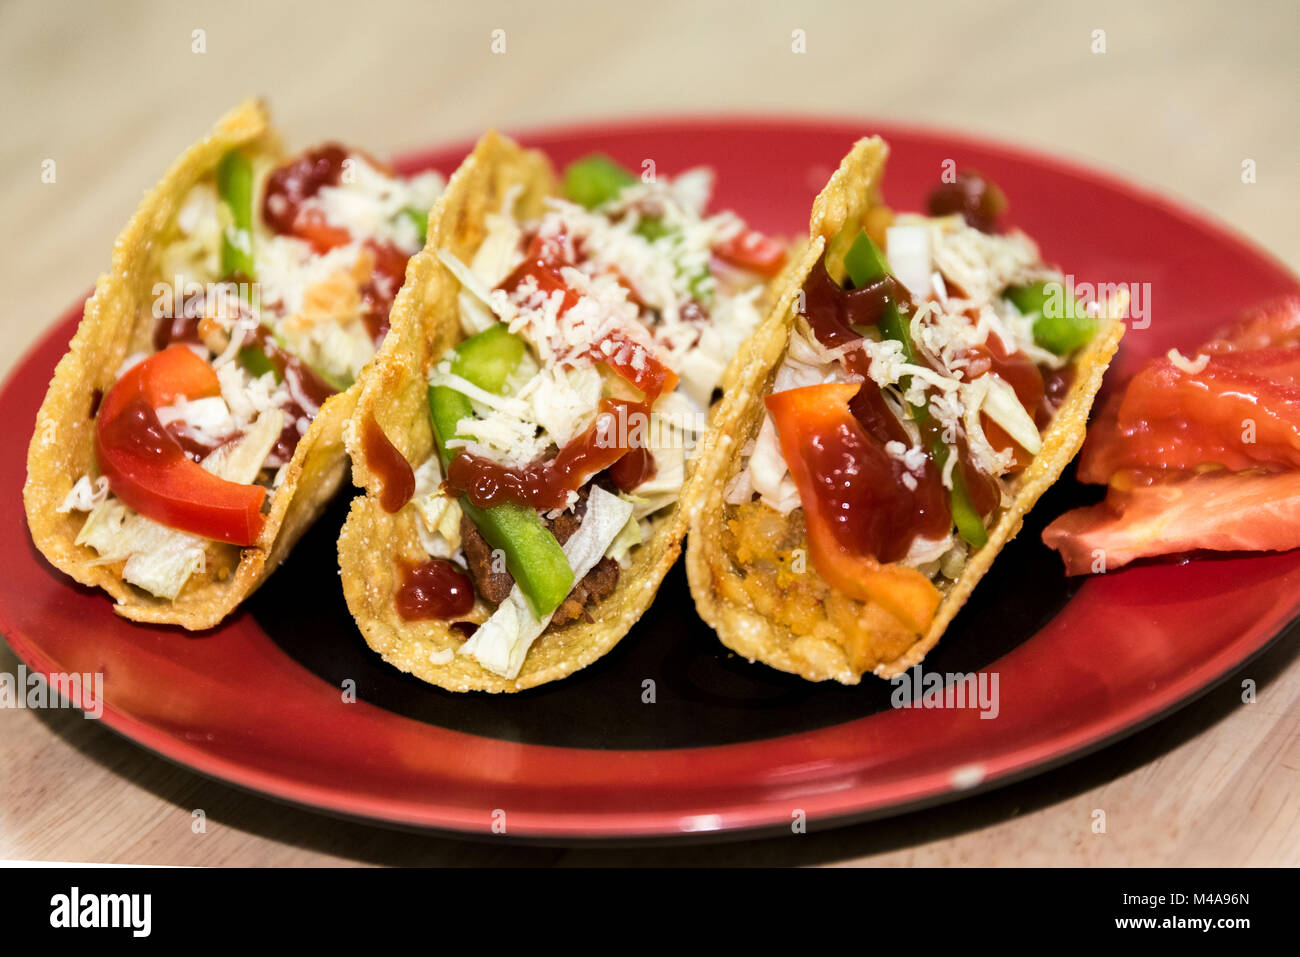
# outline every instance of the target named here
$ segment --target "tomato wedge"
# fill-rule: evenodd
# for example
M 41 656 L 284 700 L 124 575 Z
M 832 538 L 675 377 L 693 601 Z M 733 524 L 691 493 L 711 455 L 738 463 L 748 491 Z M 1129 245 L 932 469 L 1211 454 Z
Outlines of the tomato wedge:
M 96 425 L 96 451 L 100 469 L 114 495 L 137 512 L 164 525 L 209 539 L 247 547 L 255 543 L 265 522 L 261 509 L 267 491 L 260 486 L 239 484 L 219 478 L 188 457 L 172 435 L 161 424 L 155 410 L 181 396 L 191 399 L 220 395 L 220 385 L 214 369 L 187 347 L 177 344 L 151 356 L 129 369 L 102 398 Z
M 883 564 L 864 550 L 865 539 L 860 526 L 863 521 L 886 517 L 872 514 L 883 510 L 872 507 L 887 499 L 888 490 L 876 487 L 882 482 L 895 482 L 884 452 L 868 437 L 848 406 L 862 383 L 828 383 L 770 394 L 764 401 L 775 423 L 781 447 L 800 495 L 813 565 L 830 586 L 852 598 L 878 603 L 912 631 L 923 634 L 929 628 L 941 598 L 936 586 L 918 570 L 899 564 Z
M 734 236 L 715 245 L 712 251 L 718 258 L 735 266 L 771 277 L 779 274 L 786 261 L 786 251 L 783 243 L 755 230 L 745 228 Z
M 1104 503 L 1067 512 L 1044 529 L 1043 542 L 1061 554 L 1069 575 L 1111 571 L 1140 558 L 1203 549 L 1221 551 L 1279 551 L 1300 547 L 1300 473 L 1251 474 L 1220 472 L 1125 489 L 1112 486 Z

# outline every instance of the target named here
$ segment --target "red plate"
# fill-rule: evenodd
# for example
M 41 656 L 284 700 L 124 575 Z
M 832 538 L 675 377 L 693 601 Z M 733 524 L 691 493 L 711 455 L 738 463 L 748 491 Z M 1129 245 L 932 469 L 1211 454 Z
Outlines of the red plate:
M 1068 506 L 1096 496 L 1065 479 L 1041 504 L 927 662 L 928 671 L 998 673 L 1000 711 L 991 721 L 974 709 L 893 709 L 884 681 L 848 688 L 814 685 L 729 656 L 694 615 L 679 566 L 647 617 L 609 657 L 569 680 L 517 696 L 453 696 L 389 669 L 363 647 L 340 596 L 333 547 L 344 504 L 334 507 L 248 607 L 222 628 L 203 635 L 132 625 L 114 616 L 106 596 L 78 588 L 44 562 L 29 541 L 21 505 L 25 450 L 43 390 L 79 316 L 71 311 L 18 366 L 3 392 L 5 458 L 0 464 L 0 546 L 7 558 L 0 582 L 0 622 L 14 651 L 35 670 L 105 674 L 105 723 L 151 750 L 218 778 L 318 809 L 405 825 L 459 831 L 537 837 L 636 837 L 787 826 L 799 810 L 814 824 L 883 814 L 1026 775 L 1113 740 L 1196 696 L 1268 644 L 1300 613 L 1300 552 L 1141 566 L 1084 582 L 1065 580 L 1058 559 L 1036 540 L 1042 524 Z M 719 173 L 715 206 L 735 208 L 761 229 L 793 234 L 806 228 L 810 199 L 857 136 L 879 131 L 892 145 L 885 195 L 897 208 L 918 209 L 948 158 L 992 177 L 1011 199 L 1011 221 L 1039 239 L 1045 255 L 1081 280 L 1151 284 L 1151 327 L 1129 333 L 1120 363 L 1125 367 L 1174 345 L 1192 346 L 1242 306 L 1300 286 L 1277 261 L 1203 217 L 1104 174 L 982 141 L 874 123 L 708 119 L 566 129 L 523 137 L 561 163 L 596 149 L 638 168 L 648 158 L 665 174 L 702 162 Z M 404 167 L 452 169 L 464 145 L 410 159 Z M 345 704 L 339 686 L 351 678 L 360 700 Z

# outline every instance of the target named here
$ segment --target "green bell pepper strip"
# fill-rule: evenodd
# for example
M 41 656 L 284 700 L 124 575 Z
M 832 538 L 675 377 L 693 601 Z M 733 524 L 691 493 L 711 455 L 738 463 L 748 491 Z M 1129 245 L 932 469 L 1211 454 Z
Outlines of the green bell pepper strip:
M 1035 343 L 1059 356 L 1065 356 L 1087 344 L 1096 332 L 1098 321 L 1087 314 L 1084 303 L 1072 297 L 1067 298 L 1059 282 L 1038 281 L 1027 286 L 1008 289 L 1005 294 L 1023 316 L 1037 314 L 1038 318 L 1032 323 Z
M 959 535 L 973 547 L 978 548 L 987 543 L 988 537 L 983 520 L 973 504 L 961 469 L 955 466 L 952 471 L 952 488 L 950 492 L 950 510 Z M 855 288 L 861 288 L 889 274 L 887 261 L 865 232 L 861 230 L 845 255 L 844 266 Z M 941 474 L 946 466 L 951 449 L 943 439 L 941 430 L 926 406 L 908 404 L 910 412 L 920 431 L 926 448 Z M 905 321 L 896 303 L 891 298 L 887 302 L 878 324 L 882 337 L 900 342 L 907 363 L 916 365 L 918 358 Z M 905 392 L 908 384 L 906 379 L 899 383 Z
M 566 198 L 589 209 L 594 209 L 614 199 L 625 188 L 635 183 L 636 179 L 632 173 L 603 154 L 593 154 L 572 162 L 564 172 L 563 191 Z
M 416 207 L 406 207 L 399 211 L 395 218 L 399 220 L 406 220 L 412 223 L 416 230 L 420 246 L 423 247 L 427 241 L 427 228 L 428 218 L 427 213 L 421 213 Z
M 280 373 L 260 345 L 255 344 L 240 348 L 238 355 L 238 361 L 251 376 L 259 378 L 269 372 L 273 374 L 277 383 L 281 381 Z
M 251 280 L 256 279 L 253 255 L 253 181 L 252 166 L 247 157 L 237 151 L 231 151 L 224 155 L 217 168 L 217 186 L 219 200 L 225 211 L 225 227 L 222 233 L 221 268 L 225 277 L 241 275 Z
M 574 587 L 574 573 L 560 545 L 533 508 L 510 503 L 480 509 L 462 495 L 460 505 L 491 547 L 503 551 L 506 565 L 539 621 L 554 611 Z M 499 393 L 523 355 L 525 342 L 500 323 L 463 341 L 452 353 L 451 371 L 482 389 Z M 437 450 L 445 472 L 458 450 L 448 448 L 446 443 L 457 435 L 457 423 L 474 415 L 470 399 L 450 386 L 430 386 L 428 399 Z

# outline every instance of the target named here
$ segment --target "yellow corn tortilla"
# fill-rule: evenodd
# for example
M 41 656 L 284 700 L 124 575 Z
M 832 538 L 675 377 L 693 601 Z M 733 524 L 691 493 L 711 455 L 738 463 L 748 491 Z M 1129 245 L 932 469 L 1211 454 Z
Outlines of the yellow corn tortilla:
M 775 307 L 736 358 L 744 366 L 719 409 L 713 434 L 717 448 L 705 453 L 698 481 L 701 492 L 691 508 L 686 562 L 691 589 L 700 616 L 715 629 L 724 645 L 746 658 L 813 680 L 833 680 L 856 685 L 865 671 L 854 668 L 844 647 L 826 634 L 799 634 L 759 612 L 745 598 L 743 582 L 746 571 L 722 545 L 730 506 L 723 500 L 728 483 L 740 470 L 743 447 L 756 436 L 764 418 L 764 399 L 786 352 L 796 318 L 795 300 L 829 240 L 848 223 L 867 224 L 871 211 L 880 209 L 880 184 L 888 147 L 878 136 L 858 141 L 814 202 L 810 222 L 811 244 Z M 874 603 L 858 603 L 858 621 L 879 653 L 871 671 L 887 679 L 919 663 L 939 639 L 1004 545 L 1017 534 L 1027 513 L 1077 453 L 1083 441 L 1090 407 L 1125 329 L 1117 319 L 1104 319 L 1091 343 L 1075 358 L 1076 379 L 1043 438 L 1043 448 L 1012 486 L 1013 502 L 996 517 L 987 544 L 969 557 L 957 580 L 939 582 L 942 599 L 932 624 L 924 634 L 912 632 Z
M 436 254 L 444 249 L 468 263 L 486 234 L 485 216 L 498 211 L 510 190 L 520 189 L 514 213 L 523 219 L 539 216 L 545 198 L 557 192 L 556 177 L 545 155 L 524 149 L 495 132 L 487 133 L 455 174 L 430 216 L 426 248 L 411 260 L 406 284 L 394 304 L 388 336 L 366 374 L 345 436 L 353 460 L 353 481 L 367 493 L 354 501 L 338 542 L 341 574 L 346 600 L 367 643 L 391 665 L 450 691 L 514 692 L 559 679 L 589 665 L 614 647 L 650 604 L 661 581 L 680 553 L 689 503 L 698 493 L 700 449 L 708 446 L 707 436 L 687 462 L 686 477 L 678 504 L 656 517 L 652 533 L 631 552 L 631 564 L 621 569 L 616 591 L 589 609 L 592 621 L 579 620 L 561 629 L 545 632 L 532 645 L 518 677 L 509 680 L 483 668 L 473 657 L 454 655 L 466 637 L 442 620 L 407 621 L 398 614 L 395 600 L 401 579 L 401 563 L 420 563 L 428 558 L 418 538 L 414 509 L 409 505 L 394 514 L 380 506 L 381 480 L 367 465 L 360 441 L 364 425 L 371 416 L 406 459 L 416 467 L 435 453 L 427 401 L 428 373 L 443 354 L 462 338 L 457 301 L 461 286 Z M 490 610 L 480 599 L 470 620 L 484 621 Z M 434 663 L 429 655 L 440 658 L 453 654 L 447 663 Z
M 154 283 L 173 279 L 161 274 L 158 256 L 189 189 L 212 172 L 228 150 L 243 149 L 279 161 L 284 155 L 263 103 L 249 100 L 229 113 L 180 157 L 142 201 L 115 244 L 110 272 L 100 277 L 67 352 L 59 363 L 38 416 L 28 455 L 28 476 L 24 488 L 24 504 L 33 541 L 49 561 L 81 584 L 102 588 L 116 599 L 115 612 L 129 619 L 199 630 L 215 626 L 270 575 L 340 487 L 347 469 L 342 431 L 355 399 L 355 388 L 329 398 L 298 445 L 280 486 L 269 495 L 270 507 L 259 541 L 248 549 L 214 542 L 208 546 L 206 570 L 192 576 L 174 600 L 159 599 L 121 580 L 119 565 L 98 564 L 95 550 L 74 544 L 87 514 L 57 512 L 80 475 L 96 474 L 93 407 L 97 394 L 108 390 L 122 361 L 133 352 L 152 351 Z

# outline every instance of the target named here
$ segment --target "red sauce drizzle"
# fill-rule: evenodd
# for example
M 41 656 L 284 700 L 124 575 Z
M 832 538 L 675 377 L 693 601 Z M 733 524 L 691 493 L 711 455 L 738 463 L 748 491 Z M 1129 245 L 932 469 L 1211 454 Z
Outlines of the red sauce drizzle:
M 402 618 L 409 621 L 463 617 L 473 609 L 475 594 L 471 579 L 456 564 L 444 559 L 434 559 L 417 565 L 404 564 L 396 598 L 396 608 Z
M 415 488 L 415 477 L 411 465 L 393 444 L 372 416 L 367 416 L 362 427 L 362 446 L 367 466 L 379 477 L 381 483 L 380 504 L 389 513 L 396 513 L 412 498 Z
M 629 493 L 638 487 L 654 478 L 658 469 L 653 454 L 644 447 L 634 446 L 609 469 L 609 476 L 614 485 L 622 492 Z
M 132 456 L 163 467 L 186 457 L 186 453 L 171 434 L 161 423 L 155 410 L 144 395 L 137 395 L 128 400 L 118 415 L 100 424 L 100 437 L 105 446 L 128 451 Z
M 447 486 L 466 495 L 475 506 L 485 508 L 509 502 L 526 505 L 539 510 L 562 508 L 568 505 L 568 493 L 580 489 L 591 477 L 618 462 L 629 450 L 624 442 L 630 431 L 631 415 L 646 413 L 646 407 L 640 403 L 608 398 L 601 400 L 596 419 L 587 431 L 564 446 L 554 457 L 519 468 L 509 468 L 484 457 L 462 452 L 453 459 L 448 469 Z

